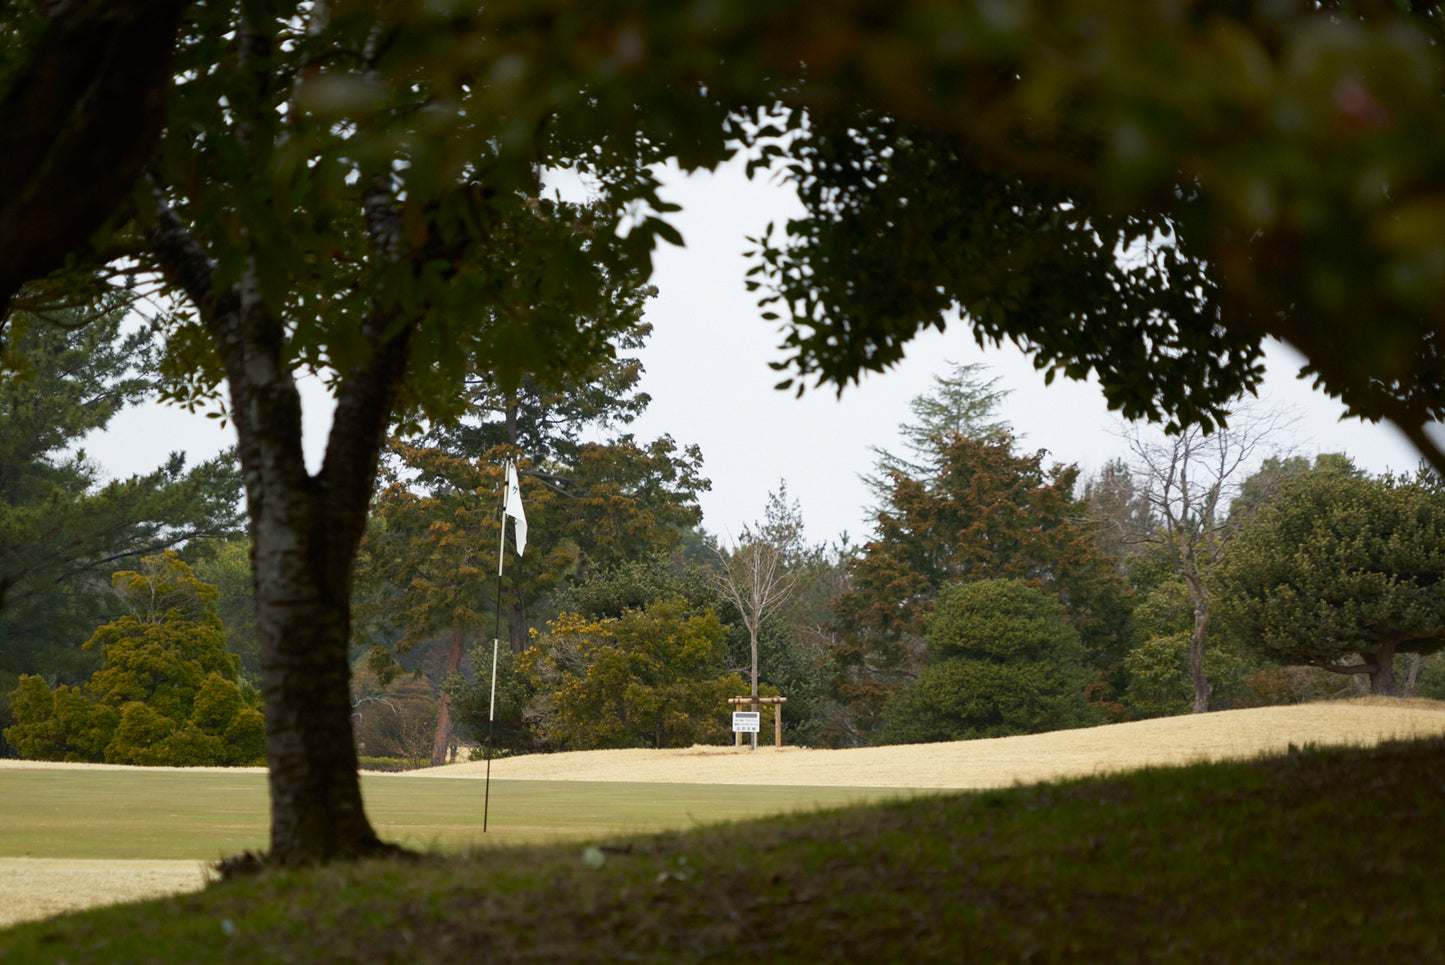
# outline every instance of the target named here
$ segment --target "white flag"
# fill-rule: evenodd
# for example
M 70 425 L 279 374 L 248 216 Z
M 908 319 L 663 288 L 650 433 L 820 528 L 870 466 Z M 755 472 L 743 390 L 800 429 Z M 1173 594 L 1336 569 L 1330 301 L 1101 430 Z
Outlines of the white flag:
M 507 469 L 507 490 L 505 504 L 503 525 L 505 530 L 505 518 L 511 516 L 515 521 L 516 546 L 519 556 L 524 554 L 527 537 L 527 523 L 523 507 L 518 478 L 514 463 L 508 462 Z

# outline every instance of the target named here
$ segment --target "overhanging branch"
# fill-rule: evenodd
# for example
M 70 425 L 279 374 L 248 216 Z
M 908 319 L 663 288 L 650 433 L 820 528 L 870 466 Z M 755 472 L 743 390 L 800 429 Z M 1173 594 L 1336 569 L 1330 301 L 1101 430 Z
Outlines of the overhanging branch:
M 1334 664 L 1319 660 L 1311 660 L 1308 665 L 1333 673 L 1352 676 L 1362 674 L 1374 674 L 1380 671 L 1379 665 L 1366 663 L 1349 665 Z

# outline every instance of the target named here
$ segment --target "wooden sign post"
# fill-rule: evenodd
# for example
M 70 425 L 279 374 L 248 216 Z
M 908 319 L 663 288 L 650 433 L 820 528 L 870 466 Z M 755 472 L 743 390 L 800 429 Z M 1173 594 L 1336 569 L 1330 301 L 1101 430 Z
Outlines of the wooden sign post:
M 728 699 L 728 703 L 736 709 L 740 709 L 744 705 L 749 705 L 752 713 L 759 716 L 759 705 L 770 705 L 774 708 L 775 716 L 775 746 L 782 747 L 782 705 L 787 701 L 786 697 L 760 697 L 745 696 Z M 734 719 L 735 747 L 741 746 L 741 735 L 744 731 L 738 730 L 736 725 L 737 717 L 735 712 Z

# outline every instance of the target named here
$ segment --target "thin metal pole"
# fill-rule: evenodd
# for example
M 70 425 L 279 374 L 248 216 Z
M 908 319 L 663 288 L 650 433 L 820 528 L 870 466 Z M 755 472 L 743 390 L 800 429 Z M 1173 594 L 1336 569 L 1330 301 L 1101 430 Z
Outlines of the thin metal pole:
M 504 470 L 502 486 L 501 525 L 501 532 L 496 590 L 494 597 L 494 654 L 491 687 L 491 704 L 489 709 L 488 730 L 485 744 L 486 774 L 484 794 L 484 817 L 483 832 L 487 832 L 489 811 L 490 771 L 491 762 L 497 666 L 498 642 L 501 624 L 500 614 L 501 608 L 502 579 L 507 517 L 505 509 L 507 478 Z
M 486 774 L 484 798 L 484 833 L 486 832 L 488 823 L 491 750 L 491 746 L 495 704 L 495 689 L 497 673 L 498 643 L 498 638 L 494 636 L 494 656 L 492 668 L 491 697 L 489 711 L 489 724 L 486 745 Z

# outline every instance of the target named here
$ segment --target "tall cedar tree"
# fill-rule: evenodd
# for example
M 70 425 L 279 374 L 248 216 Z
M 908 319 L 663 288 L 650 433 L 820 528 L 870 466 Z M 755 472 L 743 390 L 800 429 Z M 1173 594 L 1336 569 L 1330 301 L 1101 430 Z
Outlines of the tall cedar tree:
M 889 505 L 878 513 L 875 538 L 863 547 L 851 570 L 851 585 L 834 603 L 843 637 L 833 648 L 839 668 L 838 695 L 850 715 L 847 725 L 857 739 L 872 741 L 884 701 L 918 674 L 922 666 L 924 631 L 937 596 L 946 585 L 989 579 L 1016 579 L 1054 594 L 1065 607 L 1071 624 L 1083 639 L 1093 675 L 1123 655 L 1126 589 L 1112 561 L 1096 547 L 1093 530 L 1072 494 L 1078 468 L 1057 466 L 1047 472 L 1042 465 L 1045 451 L 1016 456 L 1011 436 L 999 435 L 985 441 L 957 437 L 942 451 L 936 475 L 930 483 L 897 476 Z
M 435 449 L 397 445 L 392 450 L 402 471 L 380 495 L 360 559 L 361 612 L 382 611 L 388 637 L 406 647 L 440 631 L 460 630 L 471 636 L 492 634 L 495 614 L 500 520 L 498 510 L 504 460 L 516 450 L 500 446 L 473 460 Z M 672 549 L 702 515 L 695 498 L 708 484 L 699 474 L 702 458 L 693 446 L 680 453 L 669 436 L 641 446 L 628 435 L 611 443 L 581 443 L 570 465 L 521 463 L 520 483 L 529 525 L 527 552 L 521 559 L 508 551 L 503 582 L 503 603 L 510 649 L 519 654 L 529 642 L 528 623 L 519 601 L 543 601 L 553 592 L 597 572 Z

